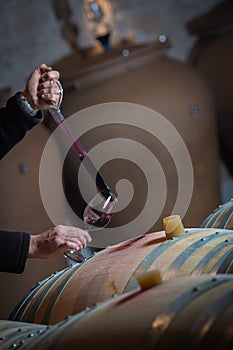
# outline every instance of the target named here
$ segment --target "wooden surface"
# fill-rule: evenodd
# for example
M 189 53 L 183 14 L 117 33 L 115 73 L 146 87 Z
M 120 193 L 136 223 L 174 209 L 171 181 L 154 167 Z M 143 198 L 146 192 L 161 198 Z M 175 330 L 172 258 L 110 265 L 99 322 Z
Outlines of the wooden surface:
M 191 349 L 194 345 L 196 350 L 210 349 L 214 350 L 231 348 L 233 338 L 231 330 L 233 325 L 233 314 L 232 297 L 233 279 L 232 275 L 225 275 L 211 276 L 203 275 L 192 277 L 184 277 L 166 281 L 156 286 L 142 291 L 136 290 L 113 298 L 104 303 L 94 306 L 55 325 L 45 328 L 41 325 L 22 324 L 16 322 L 12 323 L 1 321 L 0 327 L 1 345 L 8 349 L 13 344 L 22 346 L 26 349 L 61 350 L 72 349 L 79 347 L 89 350 L 95 348 L 121 350 L 135 349 L 133 350 L 150 349 L 164 350 L 171 348 L 176 349 Z
M 166 240 L 164 231 L 143 235 L 102 250 L 82 264 L 74 266 L 58 273 L 43 281 L 32 289 L 18 305 L 12 314 L 10 319 L 21 321 L 48 324 L 54 324 L 64 319 L 68 316 L 82 311 L 87 307 L 91 307 L 96 303 L 110 299 L 112 295 L 125 293 L 139 288 L 137 277 L 149 271 L 158 270 L 164 281 L 184 276 L 207 274 L 215 275 L 221 273 L 231 273 L 233 257 L 232 251 L 233 237 L 233 231 L 216 229 L 190 229 L 182 236 Z

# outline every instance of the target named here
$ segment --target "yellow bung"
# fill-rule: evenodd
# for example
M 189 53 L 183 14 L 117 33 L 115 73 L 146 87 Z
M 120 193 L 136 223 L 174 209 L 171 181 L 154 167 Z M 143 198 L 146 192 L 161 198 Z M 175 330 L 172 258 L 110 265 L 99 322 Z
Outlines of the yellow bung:
M 184 228 L 183 224 L 179 215 L 173 215 L 166 217 L 163 219 L 163 223 L 165 232 L 167 238 L 177 237 L 182 235 L 184 232 Z
M 162 278 L 160 272 L 156 270 L 154 270 L 141 274 L 137 279 L 139 284 L 142 290 L 145 290 L 153 287 L 158 285 L 162 283 Z

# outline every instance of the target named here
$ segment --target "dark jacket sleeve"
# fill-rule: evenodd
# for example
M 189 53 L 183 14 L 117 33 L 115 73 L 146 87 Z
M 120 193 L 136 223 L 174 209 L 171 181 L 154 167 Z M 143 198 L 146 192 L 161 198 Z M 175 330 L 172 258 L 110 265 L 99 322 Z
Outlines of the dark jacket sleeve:
M 0 159 L 13 147 L 26 135 L 28 131 L 43 120 L 43 115 L 40 110 L 34 117 L 25 112 L 20 101 L 19 93 L 18 93 L 8 100 L 6 106 L 0 109 Z M 30 239 L 30 234 L 26 232 L 17 232 L 0 230 L 0 272 L 22 273 L 24 269 L 28 254 Z
M 8 231 L 0 230 L 0 272 L 18 273 L 18 274 L 23 272 L 27 258 L 29 249 L 30 238 L 30 234 L 26 232 L 22 232 Z
M 18 92 L 17 94 L 10 98 L 7 102 L 6 106 L 0 109 L 0 159 L 3 158 L 6 153 L 14 146 L 26 135 L 28 131 L 38 124 L 43 120 L 43 114 L 40 110 L 34 117 L 25 112 L 21 105 L 19 94 Z

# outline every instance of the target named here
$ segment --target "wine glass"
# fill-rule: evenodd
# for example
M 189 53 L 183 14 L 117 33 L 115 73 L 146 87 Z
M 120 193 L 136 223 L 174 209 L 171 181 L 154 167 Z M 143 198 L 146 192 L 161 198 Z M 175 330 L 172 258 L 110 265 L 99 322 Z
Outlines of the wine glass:
M 85 226 L 85 230 L 89 232 L 97 230 L 106 227 L 109 223 L 112 217 L 115 208 L 117 204 L 117 198 L 110 190 L 107 194 L 105 193 L 98 192 L 94 197 L 88 204 L 84 210 L 83 215 L 83 219 Z M 80 263 L 86 260 L 86 259 L 81 252 L 74 249 L 69 249 L 64 252 L 64 256 L 75 262 Z

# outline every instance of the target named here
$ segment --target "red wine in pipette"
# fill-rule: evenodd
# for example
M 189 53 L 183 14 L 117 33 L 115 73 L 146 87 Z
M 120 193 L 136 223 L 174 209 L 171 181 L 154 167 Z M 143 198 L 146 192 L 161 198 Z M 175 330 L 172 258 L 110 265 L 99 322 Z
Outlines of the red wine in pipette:
M 61 126 L 62 130 L 65 135 L 69 140 L 76 154 L 83 163 L 89 173 L 95 182 L 98 190 L 105 198 L 109 197 L 110 194 L 111 196 L 111 192 L 109 188 L 98 171 L 97 170 L 89 157 L 86 152 L 79 140 L 74 137 L 72 132 L 61 111 L 58 107 L 54 107 L 54 108 L 49 109 L 49 111 L 53 118 L 56 123 L 57 124 Z

